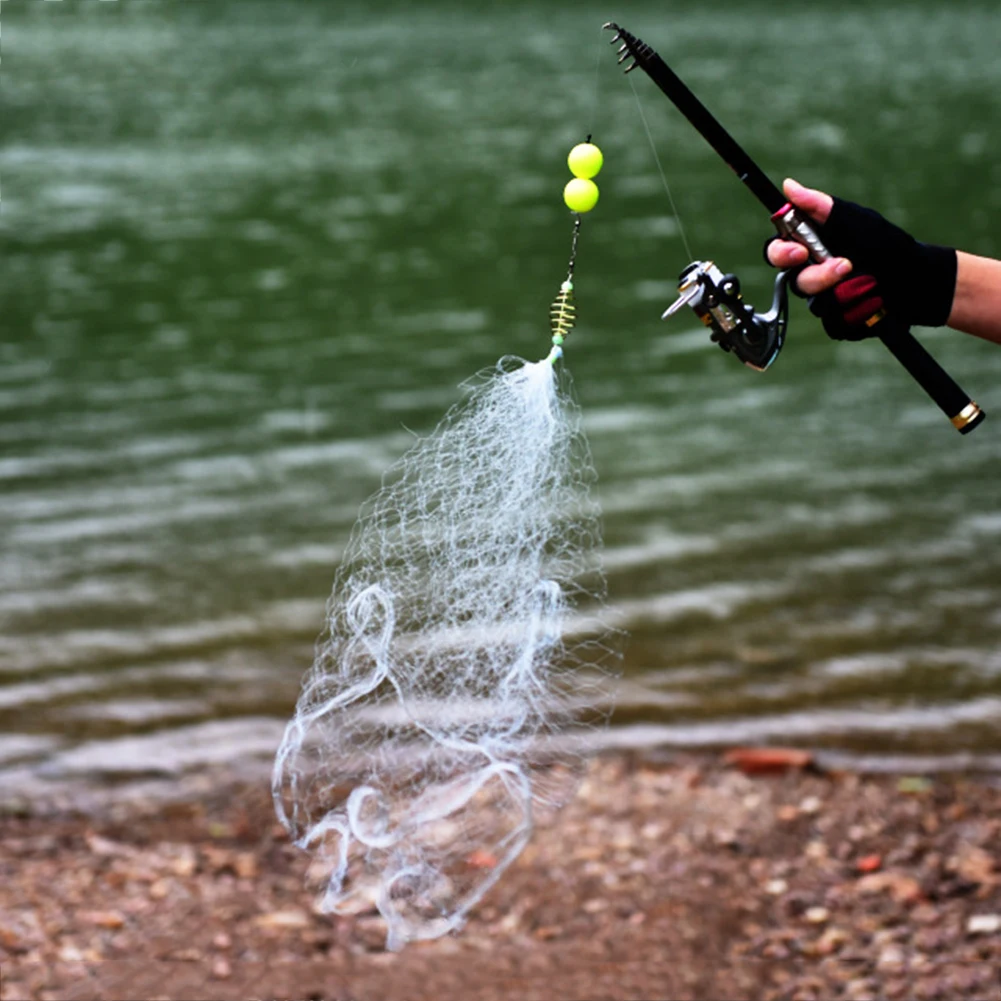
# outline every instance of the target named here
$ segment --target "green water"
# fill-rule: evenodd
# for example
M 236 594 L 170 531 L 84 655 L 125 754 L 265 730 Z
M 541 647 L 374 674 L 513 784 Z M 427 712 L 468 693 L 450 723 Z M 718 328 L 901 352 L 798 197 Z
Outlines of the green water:
M 763 305 L 771 290 L 759 248 L 770 227 L 764 212 L 641 72 L 624 79 L 598 29 L 613 16 L 655 46 L 777 180 L 787 174 L 876 206 L 923 238 L 1001 257 L 1001 17 L 995 4 L 964 3 L 668 5 L 499 4 L 484 13 L 462 4 L 11 2 L 3 3 L 2 225 L 4 234 L 0 409 L 0 782 L 172 769 L 269 753 L 294 699 L 356 509 L 394 458 L 458 397 L 457 383 L 503 354 L 544 355 L 548 306 L 564 274 L 571 224 L 560 198 L 568 148 L 590 131 L 606 152 L 599 205 L 583 226 L 577 280 L 580 323 L 567 350 L 600 475 L 612 609 L 631 634 L 617 724 L 623 740 L 692 747 L 736 740 L 792 740 L 856 755 L 993 755 L 1001 751 L 1001 349 L 949 331 L 920 331 L 923 341 L 994 418 L 961 440 L 879 344 L 833 345 L 797 301 L 785 353 L 765 376 L 723 357 L 693 320 L 659 321 L 687 257 L 639 115 L 630 79 L 647 116 L 694 254 L 741 272 L 748 296 Z

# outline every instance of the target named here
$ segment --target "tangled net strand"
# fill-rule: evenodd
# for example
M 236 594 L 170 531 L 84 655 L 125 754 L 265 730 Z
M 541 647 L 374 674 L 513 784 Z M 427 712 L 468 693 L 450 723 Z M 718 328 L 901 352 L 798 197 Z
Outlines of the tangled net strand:
M 599 513 L 588 492 L 596 476 L 568 383 L 559 385 L 552 365 L 507 358 L 471 381 L 468 396 L 391 468 L 378 492 L 363 506 L 328 603 L 326 627 L 275 761 L 273 788 L 278 815 L 299 845 L 316 855 L 313 868 L 324 881 L 323 908 L 350 911 L 373 901 L 387 922 L 389 948 L 400 948 L 407 940 L 436 937 L 460 926 L 468 912 L 525 846 L 540 808 L 556 807 L 574 787 L 579 732 L 601 722 L 613 655 L 601 618 L 604 582 L 597 556 L 600 539 Z

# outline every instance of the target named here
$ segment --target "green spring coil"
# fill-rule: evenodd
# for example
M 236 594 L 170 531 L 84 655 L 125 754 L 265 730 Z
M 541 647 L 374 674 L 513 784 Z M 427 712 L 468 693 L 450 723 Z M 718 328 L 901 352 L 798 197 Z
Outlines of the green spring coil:
M 575 321 L 575 307 L 573 299 L 573 284 L 568 280 L 562 284 L 559 292 L 550 309 L 550 318 L 552 333 L 552 343 L 560 345 L 573 328 Z

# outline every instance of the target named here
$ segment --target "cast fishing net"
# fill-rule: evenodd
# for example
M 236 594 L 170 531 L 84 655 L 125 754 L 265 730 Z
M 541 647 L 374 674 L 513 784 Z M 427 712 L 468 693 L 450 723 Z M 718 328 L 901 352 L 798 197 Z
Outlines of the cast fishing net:
M 615 659 L 602 618 L 604 580 L 598 558 L 600 514 L 590 491 L 596 477 L 567 372 L 555 368 L 574 314 L 569 277 L 553 306 L 554 348 L 545 360 L 531 363 L 508 356 L 467 383 L 465 397 L 385 475 L 381 489 L 363 506 L 335 581 L 316 655 L 276 758 L 273 787 L 278 815 L 300 846 L 314 854 L 323 883 L 322 908 L 353 911 L 374 902 L 387 922 L 389 948 L 452 931 L 524 847 L 538 818 L 567 798 L 579 771 L 585 731 L 601 722 L 609 704 L 607 685 Z

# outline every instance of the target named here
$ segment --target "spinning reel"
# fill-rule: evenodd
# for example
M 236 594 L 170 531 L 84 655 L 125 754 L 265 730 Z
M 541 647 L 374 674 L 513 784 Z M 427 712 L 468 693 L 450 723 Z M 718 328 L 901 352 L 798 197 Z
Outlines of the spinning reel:
M 711 331 L 711 340 L 727 352 L 732 352 L 746 365 L 758 371 L 766 370 L 778 355 L 784 343 L 788 317 L 788 271 L 780 272 L 775 281 L 772 305 L 767 313 L 759 313 L 742 298 L 739 279 L 733 274 L 723 274 L 712 261 L 695 261 L 683 270 L 679 277 L 679 297 L 661 316 L 665 320 L 687 304 Z

